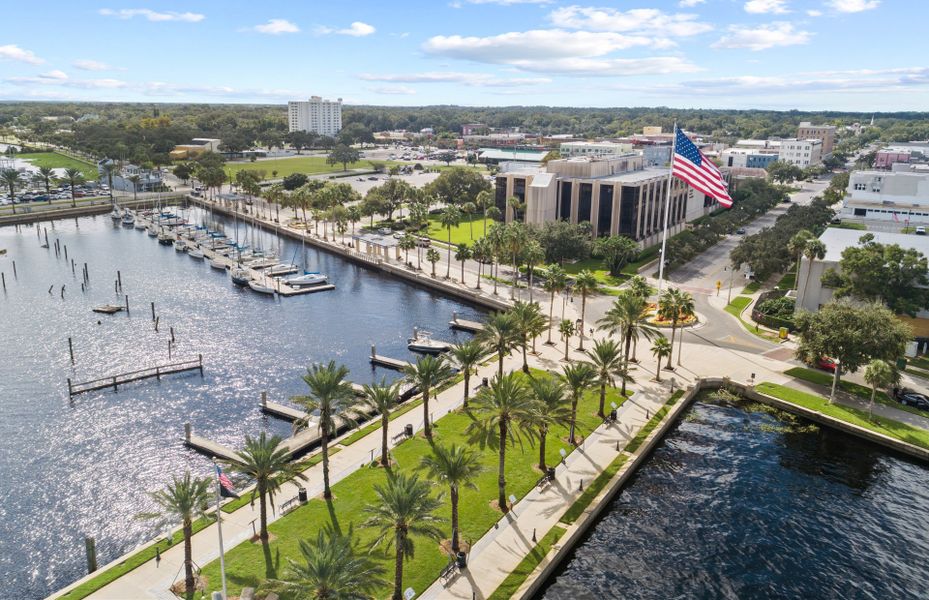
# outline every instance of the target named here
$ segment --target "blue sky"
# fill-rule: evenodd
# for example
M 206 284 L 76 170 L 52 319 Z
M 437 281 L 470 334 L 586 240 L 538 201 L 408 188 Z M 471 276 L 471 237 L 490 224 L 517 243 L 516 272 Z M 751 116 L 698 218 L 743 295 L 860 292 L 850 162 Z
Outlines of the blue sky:
M 929 71 L 925 58 L 928 47 L 924 31 L 929 5 L 923 0 L 637 0 L 574 3 L 557 0 L 315 1 L 102 3 L 80 1 L 7 2 L 0 40 L 0 99 L 85 100 L 163 102 L 284 102 L 316 94 L 357 104 L 406 105 L 447 104 L 482 105 L 633 106 L 860 110 L 867 111 L 926 110 L 929 106 Z

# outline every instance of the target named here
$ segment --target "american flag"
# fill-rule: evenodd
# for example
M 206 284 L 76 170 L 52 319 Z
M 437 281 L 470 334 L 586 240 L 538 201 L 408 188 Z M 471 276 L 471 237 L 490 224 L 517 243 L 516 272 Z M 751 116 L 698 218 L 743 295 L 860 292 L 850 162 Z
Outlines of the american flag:
M 715 198 L 722 206 L 728 208 L 732 206 L 733 201 L 728 192 L 727 185 L 715 164 L 703 154 L 679 127 L 676 131 L 675 146 L 675 153 L 672 159 L 672 174 L 708 196 Z
M 220 496 L 225 497 L 238 498 L 239 496 L 235 491 L 232 482 L 223 472 L 219 465 L 215 466 L 220 488 Z

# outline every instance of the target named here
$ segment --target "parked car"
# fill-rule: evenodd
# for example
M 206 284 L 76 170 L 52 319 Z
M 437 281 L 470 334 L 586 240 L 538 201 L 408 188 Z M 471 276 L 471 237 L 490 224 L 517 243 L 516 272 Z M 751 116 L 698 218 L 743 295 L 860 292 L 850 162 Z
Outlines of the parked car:
M 926 228 L 923 226 L 917 226 L 915 229 L 915 234 L 918 235 L 926 235 Z
M 894 388 L 893 395 L 897 401 L 906 406 L 912 406 L 921 410 L 929 411 L 929 397 L 923 394 L 904 388 Z
M 377 230 L 380 235 L 390 235 L 394 232 L 393 231 L 392 229 L 386 227 L 382 227 Z
M 836 363 L 833 358 L 825 357 L 821 357 L 816 360 L 815 366 L 820 369 L 834 373 L 836 369 Z
M 734 232 L 738 235 L 745 235 L 746 232 L 745 228 L 741 227 L 740 227 Z
M 431 247 L 431 241 L 429 238 L 423 237 L 419 237 L 416 242 L 419 247 L 423 248 L 427 248 Z

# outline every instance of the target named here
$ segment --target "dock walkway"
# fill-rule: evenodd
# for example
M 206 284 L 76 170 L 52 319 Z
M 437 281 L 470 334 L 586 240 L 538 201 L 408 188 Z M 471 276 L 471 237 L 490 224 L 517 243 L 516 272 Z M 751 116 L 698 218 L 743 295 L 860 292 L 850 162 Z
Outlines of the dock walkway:
M 118 386 L 137 381 L 152 378 L 160 378 L 165 375 L 197 370 L 203 375 L 203 365 L 202 354 L 196 359 L 160 365 L 104 377 L 82 382 L 73 382 L 69 377 L 67 381 L 69 397 L 87 392 L 111 388 L 118 392 Z
M 453 312 L 453 316 L 449 324 L 451 328 L 465 331 L 473 333 L 477 333 L 483 330 L 484 326 L 482 323 L 458 318 L 457 312 Z

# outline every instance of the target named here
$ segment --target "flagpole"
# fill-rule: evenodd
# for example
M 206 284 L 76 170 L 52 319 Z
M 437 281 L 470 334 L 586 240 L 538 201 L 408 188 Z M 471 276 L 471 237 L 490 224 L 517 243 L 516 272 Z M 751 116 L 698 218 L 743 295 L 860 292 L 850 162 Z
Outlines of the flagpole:
M 663 288 L 664 269 L 666 258 L 665 256 L 668 232 L 669 218 L 671 199 L 671 192 L 673 177 L 673 167 L 676 147 L 677 125 L 675 120 L 673 131 L 671 154 L 669 165 L 668 181 L 664 220 L 662 240 L 660 255 L 660 260 L 658 290 L 659 295 Z
M 222 596 L 223 600 L 227 600 L 227 588 L 225 570 L 224 553 L 222 532 L 221 525 L 221 511 L 220 507 L 221 489 L 221 485 L 219 477 L 219 468 L 214 461 L 214 465 L 216 480 L 216 513 L 220 560 L 222 588 Z

